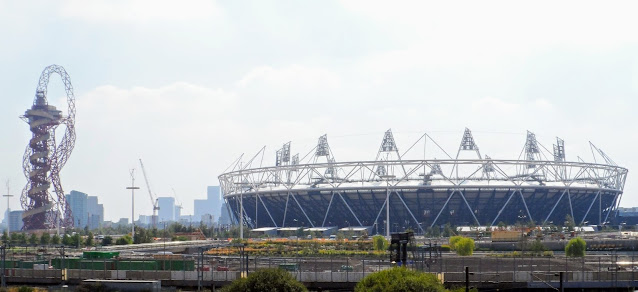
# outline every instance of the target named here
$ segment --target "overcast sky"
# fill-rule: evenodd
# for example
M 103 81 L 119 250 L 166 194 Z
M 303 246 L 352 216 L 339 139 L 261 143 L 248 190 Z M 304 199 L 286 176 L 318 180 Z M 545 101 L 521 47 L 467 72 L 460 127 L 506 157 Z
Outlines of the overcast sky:
M 138 159 L 143 158 L 153 190 L 160 196 L 171 196 L 173 187 L 184 207 L 182 214 L 192 214 L 193 199 L 205 197 L 207 185 L 218 185 L 217 176 L 241 154 L 251 156 L 267 144 L 266 164 L 274 163 L 274 149 L 291 140 L 293 153 L 310 151 L 319 136 L 326 133 L 336 160 L 374 159 L 384 131 L 392 127 L 400 149 L 406 149 L 425 131 L 450 151 L 455 152 L 465 126 L 471 129 L 482 152 L 496 158 L 517 158 L 524 144 L 526 129 L 535 132 L 540 142 L 550 148 L 557 135 L 565 140 L 568 160 L 576 160 L 578 155 L 592 162 L 588 141 L 602 149 L 620 165 L 630 169 L 621 206 L 638 206 L 638 188 L 632 170 L 637 169 L 638 45 L 636 2 L 533 2 L 503 1 L 437 2 L 305 1 L 6 1 L 0 0 L 0 180 L 10 179 L 13 194 L 17 196 L 27 181 L 22 174 L 22 155 L 30 135 L 27 125 L 18 118 L 32 104 L 39 75 L 45 66 L 59 63 L 70 73 L 77 101 L 77 145 L 61 175 L 65 191 L 76 190 L 100 197 L 107 221 L 130 216 L 129 168 L 138 168 L 137 184 L 143 184 Z M 49 87 L 49 103 L 67 111 L 61 79 L 54 75 Z M 136 213 L 151 214 L 152 207 L 144 187 L 136 196 Z M 14 196 L 11 207 L 19 208 L 19 200 Z M 0 199 L 0 209 L 6 208 L 6 202 Z

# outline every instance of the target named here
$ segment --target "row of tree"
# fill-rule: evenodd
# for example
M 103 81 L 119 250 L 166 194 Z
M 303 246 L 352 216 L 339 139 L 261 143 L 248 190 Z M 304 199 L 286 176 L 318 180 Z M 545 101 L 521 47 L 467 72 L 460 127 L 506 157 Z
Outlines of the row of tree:
M 424 291 L 441 292 L 450 291 L 446 289 L 440 280 L 433 274 L 426 273 L 408 269 L 403 267 L 396 267 L 370 274 L 361 280 L 355 287 L 355 292 L 374 291 L 403 291 L 407 292 L 418 291 Z M 225 292 L 255 292 L 260 291 L 301 292 L 308 291 L 306 287 L 298 281 L 288 272 L 284 270 L 275 268 L 262 269 L 248 275 L 248 277 L 237 279 L 221 290 Z M 464 291 L 464 288 L 459 288 L 452 291 Z M 477 291 L 475 288 L 471 291 Z

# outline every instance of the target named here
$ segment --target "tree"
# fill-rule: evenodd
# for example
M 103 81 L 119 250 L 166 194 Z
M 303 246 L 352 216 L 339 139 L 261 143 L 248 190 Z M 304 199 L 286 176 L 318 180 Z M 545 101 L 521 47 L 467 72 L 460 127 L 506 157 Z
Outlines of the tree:
M 458 255 L 465 256 L 471 256 L 473 253 L 475 246 L 474 240 L 470 238 L 464 237 L 457 241 L 455 245 L 455 249 Z
M 113 242 L 113 238 L 110 236 L 105 236 L 102 240 L 102 245 L 105 246 L 111 245 Z
M 87 235 L 87 237 L 85 241 L 85 245 L 88 246 L 93 246 L 94 244 L 94 242 L 93 237 L 94 237 L 93 233 L 89 231 Z
M 21 233 L 19 234 L 18 235 L 18 243 L 24 245 L 27 243 L 27 238 L 25 233 Z
M 72 245 L 78 247 L 76 248 L 80 248 L 83 244 L 83 242 L 82 238 L 79 233 L 75 233 L 71 238 Z
M 61 240 L 59 236 L 60 235 L 54 234 L 51 238 L 51 244 L 56 245 L 60 244 L 60 240 Z
M 584 257 L 585 255 L 586 247 L 586 243 L 582 238 L 578 237 L 571 239 L 567 244 L 565 248 L 566 257 L 567 256 L 572 257 Z
M 144 228 L 138 227 L 136 230 L 133 240 L 134 244 L 144 243 L 148 243 L 152 242 L 152 237 L 150 232 Z
M 51 239 L 51 237 L 49 233 L 47 232 L 45 232 L 41 235 L 40 240 L 40 244 L 44 245 L 48 245 L 50 243 Z
M 124 235 L 116 240 L 116 245 L 124 245 L 133 244 L 133 240 L 130 235 Z
M 545 251 L 547 250 L 546 246 L 538 239 L 536 239 L 531 245 L 530 250 L 536 255 L 540 255 Z
M 247 278 L 242 278 L 234 281 L 229 285 L 223 288 L 222 291 L 227 292 L 238 292 L 277 291 L 290 292 L 303 291 L 307 291 L 306 287 L 295 279 L 290 273 L 284 270 L 276 268 L 271 268 L 267 269 L 262 269 L 250 274 Z
M 65 233 L 63 236 L 61 241 L 63 245 L 69 246 L 72 245 L 72 241 L 70 236 L 69 235 Z
M 38 243 L 38 239 L 37 235 L 33 233 L 34 234 L 31 234 L 28 240 L 29 244 L 34 245 Z
M 567 214 L 565 220 L 565 227 L 567 227 L 570 232 L 575 230 L 575 226 L 576 226 L 574 219 L 571 215 Z
M 355 292 L 372 291 L 446 291 L 442 283 L 438 280 L 436 276 L 432 274 L 424 273 L 412 270 L 402 267 L 393 267 L 395 268 L 388 269 L 370 274 L 361 280 L 355 287 Z
M 450 236 L 449 243 L 450 247 L 452 250 L 456 250 L 456 244 L 464 237 L 462 236 L 452 236 L 451 238 Z
M 456 231 L 455 233 L 453 226 L 449 223 L 446 223 L 444 227 L 443 234 L 444 237 L 450 237 L 456 235 Z
M 382 251 L 387 250 L 388 246 L 388 242 L 383 235 L 376 235 L 372 237 L 373 242 L 373 246 L 375 251 Z
M 9 237 L 7 233 L 7 231 L 4 231 L 1 238 L 1 241 L 6 244 L 7 242 L 8 244 L 9 238 Z

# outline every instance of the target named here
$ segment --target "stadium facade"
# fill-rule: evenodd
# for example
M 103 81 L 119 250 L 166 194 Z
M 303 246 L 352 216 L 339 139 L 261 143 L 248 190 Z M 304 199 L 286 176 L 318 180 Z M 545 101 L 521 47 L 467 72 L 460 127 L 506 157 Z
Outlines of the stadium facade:
M 386 131 L 375 161 L 336 162 L 325 135 L 321 136 L 307 159 L 290 154 L 290 141 L 277 151 L 275 167 L 251 167 L 253 160 L 243 163 L 237 162 L 230 171 L 218 176 L 226 203 L 235 221 L 251 228 L 268 227 L 329 227 L 368 226 L 373 232 L 384 234 L 410 228 L 420 233 L 444 224 L 490 226 L 503 222 L 507 224 L 526 223 L 563 225 L 568 215 L 578 224 L 605 224 L 615 216 L 622 194 L 628 170 L 619 166 L 602 151 L 590 143 L 590 147 L 598 162 L 566 161 L 564 143 L 559 137 L 551 152 L 537 141 L 533 133 L 527 132 L 525 144 L 518 159 L 509 160 L 495 159 L 482 155 L 469 129 L 465 129 L 456 157 L 450 156 L 426 133 L 418 140 L 438 148 L 447 155 L 447 159 L 432 159 L 410 160 L 400 154 L 391 130 Z M 459 154 L 466 151 L 475 153 L 475 159 L 459 159 Z

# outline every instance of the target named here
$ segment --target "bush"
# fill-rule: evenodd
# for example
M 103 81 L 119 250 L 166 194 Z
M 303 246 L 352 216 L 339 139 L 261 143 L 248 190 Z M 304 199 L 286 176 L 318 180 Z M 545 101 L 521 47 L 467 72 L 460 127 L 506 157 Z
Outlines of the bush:
M 393 268 L 377 272 L 371 274 L 362 279 L 355 287 L 355 292 L 374 291 L 445 291 L 445 289 L 441 282 L 437 279 L 435 275 L 407 269 L 403 267 L 395 267 Z
M 110 236 L 105 236 L 102 240 L 102 245 L 105 246 L 111 245 L 113 242 L 113 238 Z
M 451 236 L 449 240 L 449 245 L 452 250 L 456 250 L 456 243 L 465 237 L 459 236 Z
M 277 291 L 289 292 L 302 291 L 308 291 L 303 284 L 294 279 L 290 273 L 277 268 L 270 268 L 268 269 L 262 269 L 250 274 L 247 278 L 242 278 L 234 281 L 229 285 L 223 288 L 221 291 L 228 292 L 238 292 Z
M 441 244 L 440 249 L 443 252 L 447 252 L 451 251 L 451 247 L 448 245 L 442 245 Z
M 380 235 L 376 235 L 372 237 L 374 249 L 376 251 L 382 251 L 387 250 L 389 244 L 388 243 L 384 236 Z
M 473 253 L 475 246 L 474 240 L 470 238 L 464 238 L 466 237 L 462 238 L 456 242 L 455 247 L 457 254 L 463 256 L 471 256 Z
M 547 249 L 543 243 L 539 240 L 537 239 L 532 243 L 530 248 L 533 253 L 536 254 L 540 254 L 545 251 L 547 250 Z
M 116 245 L 123 245 L 132 244 L 133 242 L 133 241 L 130 235 L 124 235 L 116 240 Z
M 585 257 L 586 243 L 581 237 L 577 237 L 572 239 L 566 244 L 565 250 L 566 256 L 573 257 Z
M 545 257 L 553 257 L 554 255 L 553 251 L 544 251 L 542 255 Z

